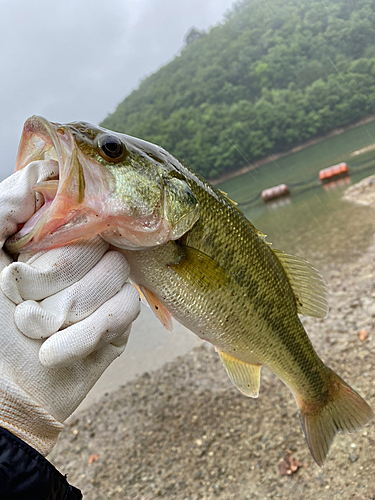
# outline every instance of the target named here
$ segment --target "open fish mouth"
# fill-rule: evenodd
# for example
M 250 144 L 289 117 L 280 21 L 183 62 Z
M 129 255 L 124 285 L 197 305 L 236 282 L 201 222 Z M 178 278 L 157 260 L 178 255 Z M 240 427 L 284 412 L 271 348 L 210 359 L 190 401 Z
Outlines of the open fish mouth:
M 18 152 L 15 171 L 20 170 L 33 161 L 40 160 L 54 160 L 62 163 L 64 159 L 64 149 L 58 137 L 57 132 L 59 125 L 51 122 L 39 116 L 33 116 L 25 122 Z M 65 133 L 60 129 L 60 135 L 64 137 Z
M 57 162 L 59 173 L 58 177 L 48 179 L 33 186 L 34 191 L 44 197 L 44 203 L 16 234 L 7 240 L 5 247 L 6 251 L 12 254 L 45 250 L 70 242 L 82 237 L 90 237 L 104 229 L 104 220 L 94 224 L 100 218 L 95 206 L 88 206 L 85 202 L 85 196 L 86 182 L 82 164 L 78 157 L 76 141 L 68 127 L 47 120 L 38 116 L 33 116 L 25 122 L 18 153 L 15 171 L 22 169 L 34 161 Z
M 47 161 L 58 162 L 60 167 L 64 160 L 63 149 L 57 136 L 56 129 L 53 124 L 41 117 L 33 116 L 25 122 L 18 152 L 15 171 L 22 169 L 34 161 Z M 5 247 L 8 252 L 13 254 L 17 253 L 35 237 L 37 237 L 47 216 L 47 213 L 56 195 L 59 184 L 59 178 L 53 178 L 32 187 L 37 192 L 43 195 L 44 203 L 40 209 L 29 219 L 17 233 L 7 240 Z
M 54 123 L 35 115 L 25 122 L 16 163 L 16 170 L 21 170 L 34 161 L 58 164 L 59 176 L 39 183 L 32 188 L 43 197 L 44 203 L 16 234 L 7 240 L 5 247 L 6 251 L 13 254 L 46 250 L 84 238 L 88 238 L 97 234 L 116 247 L 133 250 L 158 246 L 185 233 L 198 220 L 198 204 L 186 182 L 170 175 L 170 164 L 154 156 L 156 146 L 123 134 L 119 134 L 82 122 L 63 124 Z M 117 145 L 124 154 L 118 159 L 113 158 Z M 103 151 L 104 142 L 107 149 L 107 159 Z

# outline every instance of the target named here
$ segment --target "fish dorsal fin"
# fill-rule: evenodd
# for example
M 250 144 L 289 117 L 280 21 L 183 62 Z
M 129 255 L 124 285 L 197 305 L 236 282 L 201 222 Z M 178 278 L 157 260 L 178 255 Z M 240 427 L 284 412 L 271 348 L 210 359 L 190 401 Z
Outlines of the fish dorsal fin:
M 152 292 L 142 285 L 137 285 L 136 287 L 140 292 L 141 298 L 146 301 L 156 316 L 165 328 L 172 333 L 173 331 L 173 324 L 171 315 L 167 309 L 160 301 Z
M 219 189 L 217 190 L 233 205 L 237 208 L 238 203 L 233 200 L 230 197 L 229 199 L 228 193 L 225 192 Z
M 271 243 L 266 241 L 266 239 L 267 235 L 266 235 L 259 230 L 247 219 L 247 221 L 250 226 L 260 239 L 265 243 L 270 246 L 273 244 Z
M 324 280 L 317 270 L 306 261 L 298 257 L 287 254 L 279 250 L 272 249 L 285 271 L 295 296 L 298 313 L 304 315 L 320 318 L 326 318 L 328 311 L 327 292 Z
M 243 394 L 249 397 L 257 398 L 259 393 L 260 377 L 260 373 L 261 365 L 257 365 L 246 363 L 218 349 L 216 349 L 231 381 Z
M 266 241 L 267 235 L 258 230 L 249 222 L 249 223 L 255 231 L 260 239 L 266 244 L 270 246 L 273 244 L 271 243 Z

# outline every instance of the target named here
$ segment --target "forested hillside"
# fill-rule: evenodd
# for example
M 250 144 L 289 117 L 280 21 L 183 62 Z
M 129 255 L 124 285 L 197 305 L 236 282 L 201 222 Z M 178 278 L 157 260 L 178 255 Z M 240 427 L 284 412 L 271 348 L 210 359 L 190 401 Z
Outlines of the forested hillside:
M 142 82 L 102 123 L 105 127 L 139 137 L 163 146 L 206 177 L 237 169 L 269 154 L 284 151 L 315 136 L 323 134 L 336 127 L 349 124 L 375 111 L 375 2 L 371 0 L 246 0 L 236 4 L 225 17 L 225 21 L 206 33 L 193 29 L 186 36 L 184 46 L 179 56 Z

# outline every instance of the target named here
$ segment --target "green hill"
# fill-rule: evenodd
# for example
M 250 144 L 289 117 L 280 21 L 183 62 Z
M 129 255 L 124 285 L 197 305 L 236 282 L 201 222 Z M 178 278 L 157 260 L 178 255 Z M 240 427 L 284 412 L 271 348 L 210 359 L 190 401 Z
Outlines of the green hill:
M 185 38 L 185 45 L 178 56 L 144 81 L 101 123 L 105 127 L 136 136 L 163 146 L 206 177 L 210 177 L 239 168 L 269 154 L 284 151 L 315 136 L 324 134 L 336 127 L 346 125 L 375 112 L 375 2 L 370 0 L 246 0 L 236 4 L 226 16 L 224 22 L 205 33 L 192 28 Z

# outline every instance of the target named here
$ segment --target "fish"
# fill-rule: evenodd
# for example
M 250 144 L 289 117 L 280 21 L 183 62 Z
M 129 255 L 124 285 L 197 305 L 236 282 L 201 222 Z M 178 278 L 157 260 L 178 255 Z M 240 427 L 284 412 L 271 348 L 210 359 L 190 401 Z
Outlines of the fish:
M 16 171 L 35 161 L 58 162 L 60 176 L 34 185 L 35 192 L 44 197 L 44 204 L 18 232 L 7 240 L 5 247 L 9 253 L 38 252 L 98 234 L 113 247 L 124 254 L 130 265 L 130 278 L 163 325 L 171 331 L 173 317 L 201 338 L 214 346 L 232 383 L 246 396 L 256 398 L 259 392 L 261 367 L 267 367 L 290 389 L 296 401 L 304 435 L 313 458 L 319 466 L 323 466 L 336 432 L 354 432 L 373 420 L 375 414 L 364 399 L 322 361 L 314 349 L 298 315 L 325 318 L 328 310 L 327 293 L 324 281 L 316 269 L 303 259 L 275 249 L 242 213 L 231 199 L 163 148 L 137 138 L 114 132 L 83 122 L 59 124 L 34 115 L 25 122 L 16 163 Z

